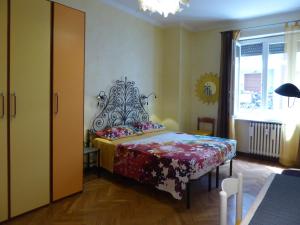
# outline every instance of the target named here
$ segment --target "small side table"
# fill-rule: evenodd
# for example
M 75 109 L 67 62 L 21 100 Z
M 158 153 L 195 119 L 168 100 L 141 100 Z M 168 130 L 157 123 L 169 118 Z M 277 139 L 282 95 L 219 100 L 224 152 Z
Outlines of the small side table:
M 91 168 L 90 167 L 90 154 L 96 153 L 97 157 L 97 173 L 99 178 L 100 174 L 100 170 L 101 168 L 100 161 L 100 156 L 101 152 L 100 149 L 92 147 L 84 147 L 83 155 L 87 155 L 87 169 Z

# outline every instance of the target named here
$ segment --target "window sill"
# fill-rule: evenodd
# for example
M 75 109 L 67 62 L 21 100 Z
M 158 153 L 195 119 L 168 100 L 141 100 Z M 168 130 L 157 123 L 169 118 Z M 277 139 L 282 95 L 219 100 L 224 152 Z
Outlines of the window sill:
M 245 121 L 265 122 L 274 123 L 283 123 L 283 120 L 279 118 L 273 118 L 261 116 L 253 115 L 236 115 L 232 117 L 236 120 Z

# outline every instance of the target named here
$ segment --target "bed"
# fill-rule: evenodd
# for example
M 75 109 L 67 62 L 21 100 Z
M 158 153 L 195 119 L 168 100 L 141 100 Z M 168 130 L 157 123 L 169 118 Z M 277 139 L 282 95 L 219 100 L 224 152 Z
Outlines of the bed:
M 189 189 L 191 181 L 196 180 L 206 174 L 211 174 L 211 171 L 219 166 L 227 160 L 232 160 L 236 153 L 236 141 L 222 138 L 187 134 L 163 130 L 160 130 L 149 133 L 138 132 L 136 135 L 115 140 L 109 140 L 99 137 L 95 137 L 92 142 L 95 147 L 101 149 L 101 166 L 112 173 L 133 179 L 144 184 L 150 185 L 160 190 L 168 192 L 176 199 L 182 199 L 184 194 L 187 193 L 187 207 L 190 208 L 190 200 Z M 100 92 L 98 98 L 101 111 L 93 122 L 93 126 L 92 130 L 94 133 L 109 127 L 113 127 L 121 125 L 132 125 L 133 123 L 149 121 L 149 116 L 144 107 L 148 100 L 145 95 L 140 95 L 139 91 L 134 82 L 128 82 L 126 77 L 124 81 L 116 81 L 110 91 L 107 97 L 104 92 Z

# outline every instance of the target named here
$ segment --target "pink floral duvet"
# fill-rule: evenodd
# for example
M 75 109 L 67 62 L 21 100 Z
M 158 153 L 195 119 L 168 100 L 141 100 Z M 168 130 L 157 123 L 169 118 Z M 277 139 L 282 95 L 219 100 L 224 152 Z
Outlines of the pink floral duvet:
M 176 199 L 181 199 L 186 188 L 186 185 L 190 180 L 197 179 L 225 161 L 234 157 L 236 153 L 236 141 L 234 140 L 206 136 L 190 135 L 182 133 L 176 133 L 170 132 L 136 141 L 129 142 L 118 145 L 114 161 L 114 172 L 123 176 L 131 178 L 142 183 L 154 186 L 158 189 L 168 192 Z

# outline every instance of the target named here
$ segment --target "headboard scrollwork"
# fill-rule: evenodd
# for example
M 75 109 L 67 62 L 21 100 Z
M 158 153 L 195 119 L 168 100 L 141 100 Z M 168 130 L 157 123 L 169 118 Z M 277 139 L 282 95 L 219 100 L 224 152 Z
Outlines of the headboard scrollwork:
M 107 128 L 115 126 L 124 125 L 129 125 L 133 123 L 138 122 L 149 121 L 149 115 L 143 106 L 148 103 L 148 96 L 144 95 L 140 95 L 139 89 L 135 85 L 135 81 L 128 81 L 126 76 L 124 80 L 116 80 L 113 85 L 110 89 L 108 95 L 102 90 L 97 97 L 98 103 L 99 108 L 100 106 L 100 112 L 93 121 L 92 128 L 93 131 L 98 131 Z

